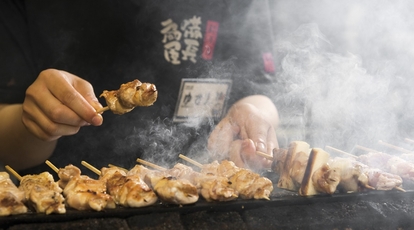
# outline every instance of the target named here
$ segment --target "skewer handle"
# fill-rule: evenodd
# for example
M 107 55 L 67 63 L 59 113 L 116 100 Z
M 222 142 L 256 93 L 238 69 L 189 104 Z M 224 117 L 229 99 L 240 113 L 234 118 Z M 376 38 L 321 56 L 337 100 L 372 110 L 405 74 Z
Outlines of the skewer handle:
M 382 141 L 380 140 L 379 139 L 378 143 L 385 146 L 396 150 L 400 152 L 406 153 L 410 153 L 412 152 L 401 147 L 396 146 Z
M 5 169 L 14 176 L 20 181 L 21 181 L 22 177 L 23 176 L 21 176 L 12 168 L 8 165 L 5 165 Z
M 108 164 L 108 167 L 116 168 L 126 172 L 127 172 L 129 171 L 125 168 L 111 164 Z
M 179 157 L 184 160 L 200 168 L 203 168 L 203 165 L 200 163 L 185 156 L 181 154 L 179 154 Z
M 153 168 L 161 171 L 168 170 L 165 168 L 157 165 L 141 159 L 139 158 L 137 158 L 136 162 L 137 160 L 137 162 L 142 164 Z
M 355 148 L 363 150 L 369 152 L 373 152 L 380 153 L 380 151 L 379 151 L 365 147 L 358 145 L 356 145 Z
M 45 161 L 45 162 L 51 169 L 57 173 L 59 172 L 59 169 L 48 160 Z
M 256 154 L 265 158 L 269 160 L 273 160 L 273 156 L 270 155 L 266 153 L 260 151 L 256 151 Z
M 96 168 L 85 161 L 81 161 L 81 164 L 96 174 L 100 176 L 101 175 L 101 171 Z
M 108 108 L 110 107 L 106 106 L 102 108 L 101 108 L 95 111 L 98 113 L 102 113 L 110 109 Z
M 412 144 L 414 143 L 414 140 L 407 138 L 403 139 L 407 142 L 408 142 Z
M 354 154 L 348 153 L 346 152 L 335 148 L 330 146 L 325 146 L 325 149 L 329 149 L 337 152 L 342 154 L 353 158 L 357 158 L 357 156 L 353 155 Z

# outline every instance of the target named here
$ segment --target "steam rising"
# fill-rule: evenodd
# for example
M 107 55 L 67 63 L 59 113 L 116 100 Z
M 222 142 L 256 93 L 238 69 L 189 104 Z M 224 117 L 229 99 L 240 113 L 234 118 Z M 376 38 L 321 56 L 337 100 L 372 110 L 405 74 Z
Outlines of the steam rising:
M 414 22 L 410 7 L 412 3 L 408 1 L 362 1 L 341 2 L 313 1 L 307 2 L 279 1 L 274 6 L 275 38 L 275 50 L 279 65 L 277 77 L 284 87 L 283 93 L 274 94 L 281 114 L 281 133 L 288 139 L 284 144 L 294 139 L 308 140 L 313 146 L 322 148 L 326 145 L 336 146 L 348 152 L 357 144 L 379 149 L 378 139 L 404 146 L 403 139 L 412 136 L 413 121 L 411 115 L 413 108 L 412 93 L 409 87 L 412 83 L 414 46 L 410 44 L 414 39 Z

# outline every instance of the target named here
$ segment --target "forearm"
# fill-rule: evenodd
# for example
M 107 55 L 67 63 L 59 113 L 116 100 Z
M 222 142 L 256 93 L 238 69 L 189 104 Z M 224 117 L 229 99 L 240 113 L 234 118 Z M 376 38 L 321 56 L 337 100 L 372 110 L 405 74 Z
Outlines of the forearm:
M 233 107 L 245 103 L 250 104 L 256 107 L 262 114 L 269 123 L 273 125 L 274 128 L 278 128 L 277 127 L 279 123 L 279 118 L 277 109 L 273 102 L 267 97 L 262 95 L 252 95 L 241 99 L 234 104 Z
M 30 133 L 23 124 L 21 120 L 22 116 L 22 104 L 16 104 L 14 105 L 0 105 L 0 142 L 2 143 L 0 146 L 0 162 L 9 165 L 17 170 L 23 169 L 43 163 L 52 153 L 56 145 L 56 141 L 51 141 L 47 142 L 39 139 Z

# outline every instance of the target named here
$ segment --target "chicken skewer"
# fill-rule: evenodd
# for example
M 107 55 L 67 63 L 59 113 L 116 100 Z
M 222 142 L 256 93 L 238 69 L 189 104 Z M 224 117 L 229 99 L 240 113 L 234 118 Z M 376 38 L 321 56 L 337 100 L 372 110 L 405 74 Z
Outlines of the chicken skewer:
M 77 167 L 71 164 L 59 169 L 47 160 L 45 163 L 55 171 L 58 175 L 60 179 L 58 182 L 59 186 L 63 189 L 63 194 L 66 200 L 66 205 L 74 209 L 79 210 L 90 210 L 101 211 L 105 209 L 112 209 L 116 207 L 115 203 L 111 196 L 106 193 L 106 184 L 98 180 L 93 179 L 85 175 L 81 175 L 81 170 Z
M 231 188 L 235 189 L 239 194 L 242 199 L 263 199 L 270 200 L 269 196 L 273 190 L 273 184 L 267 177 L 262 177 L 258 174 L 246 169 L 237 167 L 234 162 L 223 160 L 220 164 L 216 161 L 210 164 L 204 165 L 201 169 L 201 173 L 209 174 L 228 178 L 231 183 Z M 180 154 L 180 158 L 184 160 L 190 159 Z M 195 161 L 191 160 L 190 163 Z
M 196 186 L 186 179 L 178 178 L 171 175 L 165 171 L 151 170 L 147 168 L 142 165 L 136 164 L 132 169 L 128 171 L 127 175 L 136 175 L 140 177 L 149 185 L 150 185 L 155 192 L 162 201 L 166 203 L 175 204 L 181 205 L 192 204 L 198 201 L 199 197 L 198 191 Z M 140 162 L 144 162 L 141 159 Z M 155 166 L 154 164 L 151 165 Z
M 62 190 L 59 186 L 54 180 L 52 175 L 48 172 L 44 172 L 36 175 L 29 175 L 21 176 L 14 170 L 10 166 L 5 166 L 6 170 L 16 177 L 20 182 L 19 189 L 25 193 L 25 199 L 29 206 L 34 208 L 37 213 L 44 213 L 48 215 L 52 213 L 56 213 L 61 214 L 66 213 L 66 209 L 64 203 L 64 198 L 62 194 Z
M 231 186 L 231 182 L 226 178 L 213 175 L 204 174 L 194 171 L 191 167 L 178 163 L 171 169 L 167 169 L 161 170 L 176 178 L 185 179 L 197 187 L 198 192 L 205 200 L 209 202 L 218 201 L 229 201 L 234 200 L 238 198 L 238 193 Z M 141 159 L 137 159 L 137 162 L 141 163 L 141 164 L 160 169 L 164 169 L 161 167 Z M 199 163 L 193 160 L 193 163 L 199 164 Z
M 0 172 L 0 216 L 5 216 L 21 214 L 29 212 L 24 203 L 25 201 L 25 195 L 24 191 L 20 190 L 11 180 L 9 174 L 6 172 Z
M 373 167 L 364 163 L 359 161 L 359 157 L 354 155 L 337 149 L 326 145 L 326 148 L 337 152 L 345 155 L 350 158 L 345 158 L 337 157 L 330 160 L 329 163 L 332 167 L 338 169 L 341 174 L 341 181 L 339 187 L 347 192 L 353 192 L 360 191 L 365 189 L 386 190 L 390 190 L 394 189 L 402 191 L 406 191 L 401 187 L 403 181 L 401 177 L 395 174 L 386 172 L 379 168 Z
M 340 158 L 330 158 L 328 153 L 324 153 L 319 149 L 313 149 L 311 151 L 318 150 L 318 156 L 313 156 L 311 160 L 310 154 L 307 153 L 308 145 L 303 142 L 292 142 L 288 150 L 284 149 L 276 149 L 273 151 L 274 159 L 272 166 L 273 171 L 281 175 L 279 180 L 278 187 L 284 188 L 293 191 L 298 191 L 302 195 L 311 195 L 321 193 L 333 194 L 337 190 L 348 192 L 354 192 L 368 189 L 389 190 L 393 189 L 402 190 L 401 185 L 402 181 L 400 177 L 387 173 L 373 169 L 355 160 L 356 156 L 333 148 L 326 145 L 326 149 L 334 150 L 352 159 Z M 313 174 L 310 168 L 309 172 L 305 174 L 308 166 L 313 168 Z M 319 169 L 313 165 L 319 161 Z
M 106 183 L 108 192 L 113 198 L 117 204 L 126 207 L 136 207 L 134 208 L 144 207 L 152 205 L 156 203 L 158 199 L 156 195 L 152 189 L 138 176 L 134 175 L 126 175 L 126 171 L 118 167 L 103 167 L 99 170 L 83 160 L 82 164 L 86 167 L 100 176 L 100 181 Z
M 409 162 L 398 156 L 393 155 L 369 149 L 361 146 L 355 146 L 358 148 L 365 150 L 370 150 L 367 154 L 360 155 L 357 159 L 361 162 L 371 167 L 378 168 L 384 171 L 394 174 L 398 175 L 404 179 L 409 181 L 414 182 L 414 163 Z
M 150 83 L 142 83 L 136 79 L 132 81 L 121 85 L 119 89 L 110 91 L 104 90 L 100 97 L 104 97 L 108 106 L 102 108 L 96 111 L 97 113 L 101 113 L 105 111 L 110 110 L 114 113 L 120 115 L 129 112 L 138 106 L 150 106 L 157 100 L 158 92 L 155 85 Z

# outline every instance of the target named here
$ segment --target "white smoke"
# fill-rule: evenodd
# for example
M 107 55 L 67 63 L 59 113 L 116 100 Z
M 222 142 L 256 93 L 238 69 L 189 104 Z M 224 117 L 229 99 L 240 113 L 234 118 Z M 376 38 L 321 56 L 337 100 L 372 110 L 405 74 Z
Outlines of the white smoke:
M 275 1 L 272 6 L 275 38 L 275 50 L 279 65 L 277 78 L 284 84 L 285 92 L 277 95 L 282 122 L 282 132 L 296 133 L 291 138 L 307 140 L 315 147 L 335 146 L 349 152 L 356 144 L 377 148 L 379 139 L 403 145 L 402 140 L 413 135 L 412 129 L 414 121 L 411 117 L 414 107 L 410 85 L 414 71 L 411 63 L 414 59 L 414 46 L 410 44 L 414 39 L 414 17 L 410 9 L 414 9 L 414 3 L 407 1 Z M 292 117 L 297 118 L 296 114 L 302 114 L 303 122 L 297 119 L 293 121 Z M 290 106 L 297 109 L 293 116 Z M 296 132 L 287 131 L 287 129 L 300 130 Z M 292 128 L 294 121 L 299 124 Z

